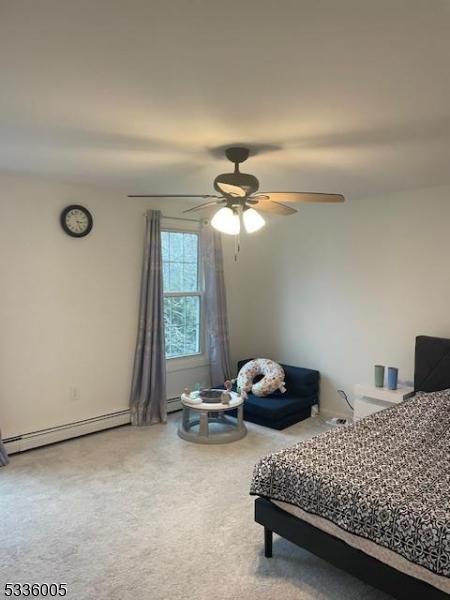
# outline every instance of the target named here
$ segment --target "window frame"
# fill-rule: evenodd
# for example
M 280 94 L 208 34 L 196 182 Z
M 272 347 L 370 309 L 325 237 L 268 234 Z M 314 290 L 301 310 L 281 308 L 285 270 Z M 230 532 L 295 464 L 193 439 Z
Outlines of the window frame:
M 199 228 L 190 228 L 183 226 L 170 225 L 161 227 L 161 234 L 164 232 L 170 233 L 193 234 L 197 235 L 197 291 L 165 292 L 163 284 L 163 304 L 166 297 L 199 297 L 199 351 L 195 353 L 186 354 L 174 356 L 164 356 L 167 363 L 170 361 L 174 366 L 181 361 L 189 362 L 200 358 L 204 358 L 206 345 L 205 334 L 204 295 L 204 286 L 203 263 L 200 248 L 200 232 Z M 161 256 L 161 263 L 163 267 L 164 262 Z M 179 369 L 170 369 L 174 371 Z

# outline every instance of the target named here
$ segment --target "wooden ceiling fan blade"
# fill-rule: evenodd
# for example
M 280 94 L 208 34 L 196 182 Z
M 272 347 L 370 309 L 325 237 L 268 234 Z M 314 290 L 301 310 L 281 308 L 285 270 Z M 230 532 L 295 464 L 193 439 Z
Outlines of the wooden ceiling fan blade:
M 215 200 L 213 201 L 201 204 L 183 211 L 183 213 L 188 213 L 203 210 L 209 208 L 213 206 L 218 206 L 224 202 L 224 200 Z
M 246 192 L 243 188 L 234 185 L 221 182 L 217 182 L 217 185 L 223 193 L 230 195 L 234 197 L 244 197 L 246 196 Z
M 131 198 L 201 198 L 205 199 L 214 198 L 221 198 L 220 196 L 208 194 L 131 194 L 126 197 Z
M 258 211 L 276 214 L 287 216 L 299 212 L 295 209 L 275 201 L 269 200 L 259 200 L 257 204 L 253 207 Z
M 289 202 L 295 202 L 318 203 L 322 202 L 329 203 L 335 203 L 344 202 L 345 200 L 344 196 L 340 194 L 308 192 L 262 192 L 257 196 L 261 195 L 265 196 L 269 199 L 274 201 Z

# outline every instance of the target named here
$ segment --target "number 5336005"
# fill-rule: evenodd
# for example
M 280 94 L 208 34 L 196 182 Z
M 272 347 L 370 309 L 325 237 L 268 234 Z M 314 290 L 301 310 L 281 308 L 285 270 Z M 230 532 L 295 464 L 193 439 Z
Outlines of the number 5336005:
M 6 583 L 4 589 L 4 593 L 5 597 L 48 597 L 67 596 L 67 583 Z

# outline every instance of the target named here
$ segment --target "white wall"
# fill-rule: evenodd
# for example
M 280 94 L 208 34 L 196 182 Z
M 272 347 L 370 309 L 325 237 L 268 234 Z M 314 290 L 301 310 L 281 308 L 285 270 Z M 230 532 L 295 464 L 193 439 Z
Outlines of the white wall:
M 400 367 L 400 380 L 413 380 L 414 339 L 417 334 L 450 336 L 450 187 L 410 191 L 371 199 L 353 199 L 342 205 L 304 205 L 294 217 L 272 219 L 266 229 L 243 239 L 239 263 L 233 263 L 231 244 L 227 244 L 226 264 L 233 359 L 251 356 L 268 356 L 286 363 L 319 369 L 322 377 L 321 397 L 322 407 L 325 413 L 346 414 L 346 406 L 334 390 L 341 388 L 351 393 L 355 382 L 373 382 L 373 365 L 378 363 Z
M 0 176 L 0 286 L 0 422 L 3 438 L 108 413 L 127 408 L 136 332 L 144 224 L 143 211 L 153 203 L 147 200 L 130 200 L 121 194 L 78 186 L 65 185 L 24 177 Z M 93 232 L 84 239 L 73 239 L 65 234 L 58 223 L 61 210 L 70 203 L 85 204 L 94 216 Z M 175 396 L 186 385 L 208 380 L 206 362 L 202 357 L 193 371 L 179 371 L 185 364 L 181 361 L 170 361 L 168 383 L 168 396 Z M 164 202 L 163 213 L 167 215 L 180 214 L 175 203 Z M 80 400 L 70 401 L 69 385 L 77 385 Z

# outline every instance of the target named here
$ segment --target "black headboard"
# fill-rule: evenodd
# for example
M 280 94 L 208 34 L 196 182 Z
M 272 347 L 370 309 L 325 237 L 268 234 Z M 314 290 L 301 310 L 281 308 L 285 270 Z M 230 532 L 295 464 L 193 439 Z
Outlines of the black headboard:
M 450 388 L 450 339 L 425 336 L 417 336 L 415 350 L 415 372 L 414 387 L 416 391 L 432 392 Z

